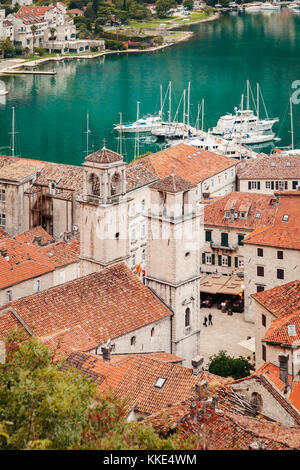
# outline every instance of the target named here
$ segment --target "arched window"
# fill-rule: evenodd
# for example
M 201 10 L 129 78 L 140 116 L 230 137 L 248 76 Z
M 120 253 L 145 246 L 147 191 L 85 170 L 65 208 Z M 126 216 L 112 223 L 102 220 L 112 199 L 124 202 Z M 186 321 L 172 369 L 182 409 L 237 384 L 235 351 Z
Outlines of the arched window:
M 190 308 L 187 308 L 185 311 L 185 327 L 189 327 L 190 325 Z
M 88 181 L 90 189 L 89 192 L 91 195 L 100 196 L 100 184 L 99 177 L 93 173 L 89 175 L 89 179 Z
M 114 174 L 111 179 L 111 195 L 113 195 L 120 194 L 122 189 L 120 173 L 114 173 Z
M 136 336 L 132 336 L 131 339 L 131 346 L 135 346 L 136 342 Z
M 260 394 L 256 392 L 253 392 L 251 396 L 251 398 L 250 402 L 253 408 L 254 413 L 257 414 L 261 412 L 263 407 L 263 402 L 262 398 Z
M 151 337 L 155 336 L 154 335 L 154 327 L 152 327 L 151 330 Z

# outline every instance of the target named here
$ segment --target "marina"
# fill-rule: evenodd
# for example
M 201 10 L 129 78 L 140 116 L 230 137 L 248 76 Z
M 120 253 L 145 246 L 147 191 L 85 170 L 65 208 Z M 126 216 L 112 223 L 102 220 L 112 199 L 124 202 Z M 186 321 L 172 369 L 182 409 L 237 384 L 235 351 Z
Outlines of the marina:
M 132 160 L 138 150 L 140 154 L 157 151 L 166 147 L 172 135 L 166 135 L 167 141 L 159 135 L 140 132 L 138 144 L 134 132 L 127 134 L 125 124 L 137 122 L 137 102 L 139 102 L 139 119 L 155 116 L 163 121 L 165 135 L 176 129 L 178 139 L 204 138 L 206 146 L 213 146 L 211 137 L 201 136 L 201 129 L 206 133 L 215 127 L 219 119 L 236 108 L 240 108 L 244 84 L 248 78 L 253 87 L 259 82 L 271 121 L 275 115 L 280 121 L 269 123 L 276 137 L 281 138 L 280 146 L 290 146 L 290 126 L 286 116 L 288 99 L 293 92 L 292 83 L 300 73 L 300 67 L 297 59 L 300 45 L 299 24 L 300 18 L 292 12 L 290 8 L 283 7 L 278 11 L 251 15 L 246 13 L 224 14 L 215 22 L 185 27 L 195 35 L 189 40 L 152 53 L 114 54 L 93 58 L 59 59 L 55 64 L 56 75 L 52 74 L 54 61 L 48 61 L 40 65 L 38 70 L 51 75 L 30 75 L 2 76 L 1 80 L 5 85 L 7 93 L 0 102 L 0 145 L 3 154 L 10 146 L 10 140 L 12 107 L 15 107 L 18 153 L 25 156 L 79 165 L 84 155 L 85 143 L 86 113 L 90 116 L 90 150 L 97 149 L 105 137 L 108 146 L 118 151 L 120 140 L 114 127 L 118 125 L 122 112 L 122 150 L 126 161 Z M 177 106 L 185 88 L 187 113 L 187 95 L 189 81 L 191 85 L 190 96 L 189 122 L 183 120 L 182 107 L 177 120 L 173 123 Z M 160 84 L 164 91 L 172 81 L 172 129 L 169 120 L 169 102 L 167 97 L 164 106 L 164 116 L 158 116 L 161 108 Z M 254 145 L 249 143 L 249 152 L 260 152 L 269 153 L 278 142 L 270 141 Z M 299 146 L 300 138 L 296 105 L 294 116 L 295 124 L 294 135 L 295 147 Z M 204 98 L 205 102 L 203 129 L 200 122 L 196 127 L 198 109 Z M 245 92 L 244 112 L 247 107 Z M 263 55 L 256 54 L 259 47 Z M 245 143 L 235 143 L 244 147 Z M 264 110 L 262 104 L 260 115 Z

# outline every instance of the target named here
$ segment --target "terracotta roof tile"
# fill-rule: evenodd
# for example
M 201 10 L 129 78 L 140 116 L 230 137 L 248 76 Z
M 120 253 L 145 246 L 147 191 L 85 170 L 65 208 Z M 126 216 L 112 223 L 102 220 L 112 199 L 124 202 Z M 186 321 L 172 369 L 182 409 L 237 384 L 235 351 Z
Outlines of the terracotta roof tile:
M 278 193 L 279 199 L 279 203 L 276 210 L 276 214 L 273 222 L 269 227 L 264 229 L 260 228 L 253 232 L 244 239 L 244 243 L 256 245 L 269 246 L 299 250 L 300 250 L 300 191 L 293 191 L 295 192 Z M 285 220 L 284 216 L 287 216 L 287 220 Z
M 282 393 L 285 388 L 286 384 L 280 379 L 280 371 L 279 367 L 269 362 L 268 362 L 264 364 L 257 370 L 256 375 L 260 375 L 262 374 L 267 376 L 270 381 L 274 384 L 277 389 Z M 289 374 L 289 383 L 291 386 L 292 380 L 292 375 Z
M 251 295 L 253 298 L 276 317 L 280 318 L 281 317 L 293 314 L 300 311 L 300 280 L 296 280 L 273 288 L 268 290 L 257 293 Z
M 298 380 L 299 381 L 294 381 L 289 398 L 289 400 L 293 405 L 296 408 L 300 411 L 300 381 Z
M 36 237 L 41 237 L 41 245 L 45 245 L 54 242 L 54 238 L 50 235 L 49 235 L 47 231 L 40 226 L 38 226 L 29 230 L 18 235 L 15 235 L 14 238 L 15 239 L 19 242 L 23 243 L 25 242 L 30 243 L 34 243 Z
M 129 354 L 126 361 L 114 363 L 104 361 L 101 357 L 91 354 L 86 354 L 86 361 L 80 364 L 80 370 L 88 374 L 91 372 L 96 373 L 101 379 L 99 385 L 99 391 L 105 391 L 112 387 L 118 396 L 126 399 L 128 411 L 136 405 L 136 410 L 141 413 L 146 414 L 151 414 L 163 408 L 169 404 L 188 398 L 195 393 L 195 385 L 199 380 L 199 376 L 194 376 L 191 369 L 175 364 L 162 362 L 161 360 L 152 359 L 146 355 L 136 355 L 132 358 Z M 155 387 L 155 383 L 159 377 L 167 379 L 161 388 Z M 76 364 L 76 352 L 66 362 L 70 364 Z
M 123 263 L 102 270 L 97 273 L 91 274 L 15 301 L 10 304 L 22 318 L 25 323 L 32 328 L 37 336 L 48 336 L 58 331 L 80 325 L 87 335 L 94 339 L 94 348 L 111 338 L 116 338 L 124 334 L 167 317 L 171 314 L 170 310 L 160 302 L 157 298 Z
M 244 163 L 244 165 L 239 165 L 237 173 L 239 179 L 270 179 L 274 180 L 293 179 L 300 179 L 300 160 L 298 156 L 271 155 L 250 160 Z
M 198 183 L 214 175 L 237 165 L 237 161 L 233 159 L 215 154 L 211 152 L 200 150 L 186 144 L 180 144 L 175 146 L 150 155 L 133 162 L 128 165 L 128 169 L 133 169 L 138 166 L 144 166 L 150 172 L 160 178 L 164 178 L 174 173 L 192 183 Z
M 108 149 L 104 146 L 103 148 L 87 156 L 85 160 L 88 162 L 91 162 L 103 164 L 111 163 L 119 161 L 123 161 L 123 156 L 113 151 Z
M 191 190 L 192 189 L 196 187 L 196 185 L 192 184 L 188 181 L 184 179 L 179 176 L 173 174 L 171 175 L 166 177 L 150 185 L 150 188 L 153 189 L 160 191 L 163 191 L 171 193 L 178 193 Z
M 225 226 L 236 228 L 240 228 L 252 230 L 258 227 L 269 225 L 273 222 L 277 208 L 271 203 L 273 197 L 268 195 L 254 194 L 239 192 L 233 192 L 223 197 L 220 197 L 206 205 L 204 209 L 204 222 L 206 225 Z M 225 218 L 225 211 L 229 211 L 232 209 L 237 212 L 238 218 Z M 241 212 L 245 212 L 248 216 L 245 218 L 240 218 Z

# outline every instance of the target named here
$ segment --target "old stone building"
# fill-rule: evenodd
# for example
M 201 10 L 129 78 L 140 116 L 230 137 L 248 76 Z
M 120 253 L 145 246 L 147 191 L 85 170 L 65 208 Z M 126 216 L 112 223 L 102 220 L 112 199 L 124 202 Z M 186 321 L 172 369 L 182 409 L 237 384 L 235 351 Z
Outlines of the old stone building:
M 263 194 L 272 194 L 276 191 L 295 190 L 300 187 L 300 164 L 299 157 L 294 155 L 288 155 L 274 154 L 270 156 L 264 156 L 244 162 L 239 164 L 237 173 L 238 183 L 238 190 L 242 192 L 258 193 Z
M 80 273 L 79 266 L 79 242 L 78 238 L 70 237 L 57 242 L 41 227 L 36 228 L 11 238 L 9 235 L 0 237 L 0 306 L 12 301 L 47 289 L 51 287 L 71 280 L 79 277 Z
M 201 270 L 206 273 L 219 273 L 229 275 L 233 275 L 239 273 L 243 275 L 244 269 L 244 251 L 243 238 L 254 230 L 259 227 L 267 226 L 273 222 L 277 207 L 272 197 L 267 195 L 233 192 L 225 196 L 210 199 L 204 208 L 204 218 L 205 242 L 202 248 L 201 263 Z
M 276 212 L 274 221 L 265 227 L 260 227 L 255 230 L 244 239 L 244 264 L 245 286 L 245 318 L 253 322 L 255 321 L 254 301 L 251 294 L 272 288 L 300 278 L 300 234 L 299 230 L 300 222 L 300 213 L 299 209 L 300 199 L 300 191 L 287 191 L 275 193 L 274 198 L 274 203 L 276 206 Z
M 199 354 L 200 338 L 200 268 L 199 251 L 201 233 L 200 220 L 196 205 L 196 185 L 189 182 L 178 176 L 172 175 L 150 185 L 151 195 L 151 204 L 148 214 L 148 238 L 146 282 L 173 311 L 172 324 L 172 353 L 185 358 L 185 364 L 189 365 L 191 360 Z

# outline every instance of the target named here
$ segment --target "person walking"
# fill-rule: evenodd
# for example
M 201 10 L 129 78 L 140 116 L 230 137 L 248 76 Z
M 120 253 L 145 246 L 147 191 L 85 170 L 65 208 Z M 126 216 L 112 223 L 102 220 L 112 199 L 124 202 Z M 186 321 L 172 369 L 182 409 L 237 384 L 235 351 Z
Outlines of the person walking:
M 212 320 L 212 315 L 210 312 L 208 316 L 209 324 L 209 325 L 213 325 Z
M 206 327 L 207 327 L 207 320 L 208 320 L 206 315 L 205 314 L 204 321 L 203 325 Z

